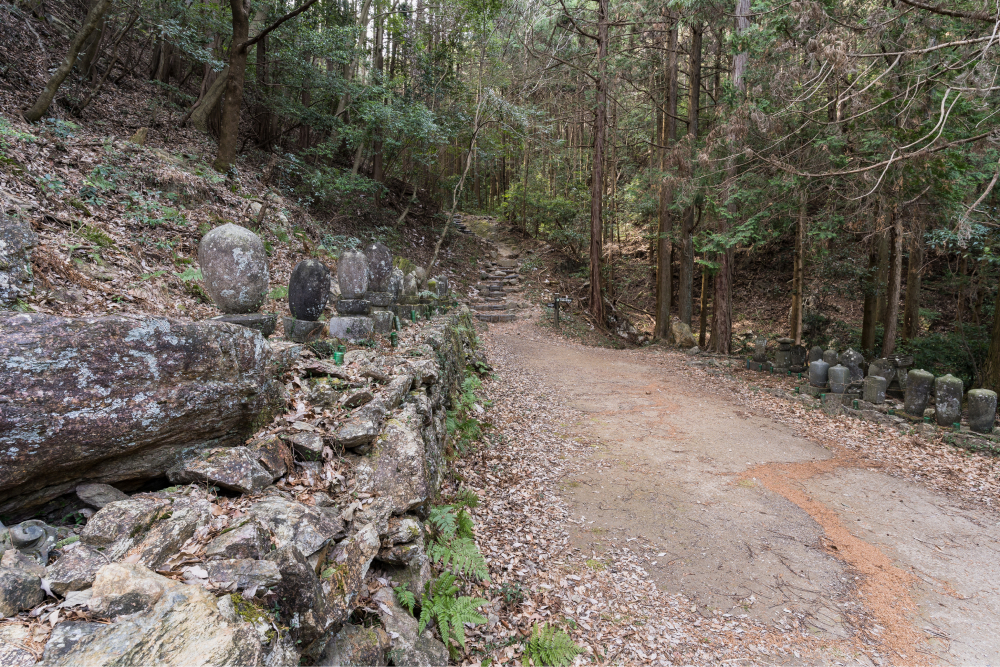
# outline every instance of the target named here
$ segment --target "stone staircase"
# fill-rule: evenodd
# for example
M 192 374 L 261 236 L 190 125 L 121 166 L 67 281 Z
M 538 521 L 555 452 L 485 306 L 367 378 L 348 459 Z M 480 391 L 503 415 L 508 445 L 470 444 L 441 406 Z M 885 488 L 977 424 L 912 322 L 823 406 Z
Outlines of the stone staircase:
M 477 319 L 481 321 L 493 323 L 510 322 L 516 320 L 516 314 L 508 312 L 507 295 L 513 293 L 520 292 L 519 264 L 516 260 L 508 259 L 499 259 L 489 263 L 486 271 L 481 272 L 480 292 L 483 296 L 481 302 L 474 305 Z
M 473 235 L 474 233 L 463 221 L 463 216 L 457 215 L 452 219 L 452 223 L 456 230 L 461 233 L 467 235 Z

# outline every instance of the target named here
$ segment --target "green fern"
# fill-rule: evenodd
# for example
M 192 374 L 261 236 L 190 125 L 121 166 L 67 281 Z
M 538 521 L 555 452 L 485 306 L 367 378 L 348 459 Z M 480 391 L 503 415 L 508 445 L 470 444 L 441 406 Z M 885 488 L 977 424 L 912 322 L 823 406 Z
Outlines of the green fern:
M 457 493 L 455 506 L 462 506 L 473 509 L 479 506 L 480 502 L 479 496 L 473 491 L 467 488 L 463 488 Z
M 449 647 L 449 638 L 454 638 L 461 647 L 465 650 L 465 636 L 464 623 L 478 625 L 484 623 L 488 620 L 478 613 L 478 609 L 487 604 L 488 600 L 466 596 L 457 596 L 459 589 L 454 575 L 445 572 L 432 583 L 426 584 L 426 593 L 422 598 L 418 629 L 418 634 L 422 633 L 431 620 L 436 622 L 443 642 Z
M 408 590 L 408 586 L 407 582 L 393 588 L 397 601 L 413 615 L 416 604 L 415 594 Z
M 429 513 L 429 522 L 433 525 L 437 532 L 438 539 L 449 540 L 456 536 L 457 528 L 457 518 L 452 507 L 447 505 L 432 508 Z
M 448 568 L 455 573 L 474 577 L 480 580 L 487 580 L 489 576 L 487 563 L 476 547 L 474 540 L 467 537 L 457 538 L 446 544 L 439 542 L 433 542 L 429 545 L 428 554 L 432 561 L 439 564 L 444 568 Z
M 574 643 L 572 639 L 566 632 L 548 625 L 541 625 L 534 628 L 531 638 L 527 644 L 524 653 L 535 665 L 549 667 L 563 667 L 570 664 L 577 655 L 584 651 Z

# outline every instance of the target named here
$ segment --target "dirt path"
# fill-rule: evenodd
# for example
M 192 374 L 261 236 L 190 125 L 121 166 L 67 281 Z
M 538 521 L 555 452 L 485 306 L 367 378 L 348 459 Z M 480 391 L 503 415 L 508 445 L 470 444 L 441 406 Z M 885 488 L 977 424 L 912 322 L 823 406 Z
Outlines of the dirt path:
M 532 371 L 549 399 L 579 411 L 580 419 L 561 427 L 598 450 L 581 471 L 564 478 L 561 491 L 579 525 L 569 531 L 572 543 L 594 557 L 636 538 L 654 545 L 647 555 L 646 569 L 662 592 L 685 594 L 706 617 L 716 610 L 745 614 L 778 628 L 806 627 L 830 647 L 828 661 L 907 664 L 995 664 L 1000 653 L 1000 636 L 989 627 L 1000 618 L 1000 519 L 992 512 L 966 507 L 944 495 L 857 464 L 846 450 L 826 448 L 767 417 L 712 381 L 712 377 L 687 365 L 689 357 L 656 349 L 621 351 L 585 347 L 564 341 L 533 323 L 542 313 L 536 308 L 515 324 L 491 326 L 487 338 Z

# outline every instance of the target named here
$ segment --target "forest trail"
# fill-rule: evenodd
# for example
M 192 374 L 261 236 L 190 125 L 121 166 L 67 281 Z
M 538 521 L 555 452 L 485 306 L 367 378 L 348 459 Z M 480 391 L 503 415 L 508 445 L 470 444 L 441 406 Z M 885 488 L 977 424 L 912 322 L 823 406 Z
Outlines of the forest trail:
M 489 339 L 539 378 L 539 391 L 575 410 L 581 418 L 564 426 L 568 434 L 597 448 L 581 472 L 564 478 L 561 491 L 577 524 L 570 531 L 574 545 L 598 560 L 605 549 L 636 539 L 656 545 L 647 555 L 646 569 L 661 591 L 685 593 L 709 619 L 713 610 L 743 614 L 785 630 L 803 624 L 823 643 L 822 660 L 868 663 L 863 646 L 873 647 L 896 664 L 993 664 L 1000 653 L 1000 634 L 983 630 L 1000 621 L 1000 526 L 997 515 L 968 507 L 921 486 L 854 465 L 848 453 L 825 448 L 761 414 L 751 414 L 732 395 L 686 373 L 687 356 L 658 349 L 620 350 L 586 347 L 556 337 L 536 324 L 541 311 L 536 307 L 511 324 L 490 326 Z

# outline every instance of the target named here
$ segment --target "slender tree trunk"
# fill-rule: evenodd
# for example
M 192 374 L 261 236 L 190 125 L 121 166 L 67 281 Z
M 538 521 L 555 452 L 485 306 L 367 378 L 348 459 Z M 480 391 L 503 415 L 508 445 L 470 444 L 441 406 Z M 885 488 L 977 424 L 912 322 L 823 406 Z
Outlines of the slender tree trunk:
M 998 290 L 995 302 L 994 315 L 989 347 L 979 380 L 979 386 L 1000 393 L 1000 290 Z
M 60 65 L 49 79 L 44 89 L 35 102 L 23 115 L 28 122 L 37 122 L 45 115 L 58 89 L 75 65 L 79 51 L 85 41 L 95 29 L 104 16 L 111 4 L 111 0 L 96 0 L 87 15 L 80 29 L 73 38 L 66 55 Z
M 799 214 L 796 228 L 793 275 L 793 289 L 792 310 L 790 320 L 791 337 L 795 340 L 796 345 L 802 345 L 802 333 L 804 294 L 804 274 L 806 243 L 806 220 L 808 196 L 804 190 L 800 196 Z
M 878 290 L 877 283 L 877 278 L 879 262 L 879 254 L 878 249 L 873 247 L 869 253 L 869 263 L 867 273 L 862 279 L 862 291 L 864 295 L 862 332 L 861 333 L 861 352 L 868 357 L 874 356 L 877 315 Z
M 669 329 L 673 290 L 672 279 L 673 269 L 671 261 L 672 247 L 673 216 L 669 209 L 672 194 L 667 185 L 661 182 L 658 212 L 657 259 L 657 297 L 653 339 L 666 338 Z M 661 127 L 660 145 L 667 145 L 668 139 L 672 144 L 676 139 L 677 86 L 677 43 L 678 31 L 676 17 L 671 16 L 672 26 L 668 36 L 667 91 L 666 110 Z M 661 180 L 666 167 L 666 149 L 659 149 Z
M 922 266 L 924 257 L 923 224 L 918 223 L 913 225 L 909 246 L 909 257 L 907 265 L 907 275 L 902 337 L 905 342 L 920 335 L 920 297 Z
M 967 283 L 968 281 L 968 261 L 966 253 L 963 250 L 959 258 L 958 267 L 959 284 L 958 284 L 955 322 L 963 324 L 965 319 Z
M 200 131 L 208 133 L 210 117 L 219 104 L 226 88 L 229 75 L 229 66 L 227 65 L 218 75 L 204 95 L 189 112 L 191 124 Z M 187 121 L 187 117 L 181 119 L 179 125 L 183 125 Z
M 879 234 L 879 252 L 878 269 L 876 279 L 876 317 L 878 322 L 884 322 L 886 306 L 886 291 L 890 273 L 891 233 L 888 227 Z M 880 206 L 879 222 L 883 219 L 882 215 L 887 215 L 886 211 Z
M 690 326 L 692 322 L 693 277 L 693 264 L 694 256 L 692 235 L 695 217 L 694 204 L 687 207 L 682 220 L 681 235 L 681 261 L 679 279 L 679 316 L 682 322 Z M 702 42 L 703 26 L 699 23 L 691 26 L 691 43 L 689 80 L 690 86 L 688 134 L 691 138 L 691 147 L 694 152 L 698 134 L 701 76 Z
M 732 278 L 734 251 L 732 247 L 727 245 L 726 249 L 719 255 L 719 269 L 714 278 L 715 295 L 714 300 L 711 343 L 713 351 L 720 354 L 729 354 L 731 348 L 732 330 Z M 718 228 L 720 236 L 728 233 L 731 221 L 738 214 L 738 207 L 734 200 L 737 174 L 735 157 L 730 157 L 727 161 L 728 200 L 727 207 L 728 216 L 718 216 Z M 745 90 L 744 76 L 749 54 L 743 51 L 736 54 L 733 61 L 732 81 L 735 89 L 739 92 L 741 101 Z M 736 0 L 735 15 L 735 29 L 737 34 L 741 34 L 748 29 L 751 6 L 750 0 Z M 735 154 L 737 149 L 737 137 L 731 133 L 729 139 L 731 154 Z M 801 333 L 801 294 L 798 315 L 798 329 Z M 718 73 L 716 79 L 716 89 L 719 89 Z
M 900 210 L 893 210 L 891 214 L 893 218 L 891 260 L 889 281 L 886 297 L 886 310 L 884 324 L 883 356 L 888 356 L 895 351 L 895 340 L 897 332 L 902 269 L 902 222 Z
M 84 77 L 88 76 L 100 52 L 101 43 L 103 38 L 106 26 L 106 17 L 102 16 L 97 25 L 85 44 L 83 48 L 84 53 L 79 59 L 79 63 L 80 71 Z
M 606 129 L 606 114 L 608 25 L 608 0 L 598 0 L 597 66 L 597 82 L 593 161 L 591 181 L 590 260 L 590 311 L 600 327 L 605 321 L 602 284 L 603 222 L 602 215 L 604 180 L 603 168 L 604 158 L 604 141 Z
M 238 141 L 240 113 L 242 105 L 247 55 L 245 44 L 249 36 L 249 8 L 246 0 L 230 0 L 233 31 L 230 52 L 229 73 L 226 79 L 222 113 L 220 136 L 217 157 L 213 165 L 217 171 L 228 172 L 235 160 Z
M 700 298 L 700 310 L 699 347 L 705 350 L 706 342 L 706 336 L 708 324 L 708 320 L 707 316 L 708 310 L 708 269 L 703 265 L 701 271 L 702 276 Z

